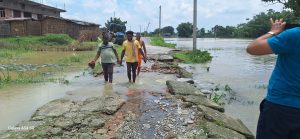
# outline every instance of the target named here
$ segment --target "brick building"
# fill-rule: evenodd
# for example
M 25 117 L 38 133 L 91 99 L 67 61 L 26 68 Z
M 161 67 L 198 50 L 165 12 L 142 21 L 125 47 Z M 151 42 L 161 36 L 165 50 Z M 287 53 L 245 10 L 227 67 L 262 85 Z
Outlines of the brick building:
M 60 13 L 62 12 L 66 12 L 67 11 L 57 8 L 53 7 L 38 3 L 28 0 L 0 0 L 0 19 L 11 19 L 22 18 L 20 19 L 27 18 L 31 18 L 37 20 L 39 20 L 46 16 L 60 17 Z
M 64 10 L 60 9 L 38 3 L 32 1 L 26 0 L 0 0 L 0 37 L 14 36 L 35 35 L 41 35 L 50 33 L 57 34 L 67 34 L 74 38 L 81 39 L 82 35 L 84 40 L 96 40 L 98 35 L 100 34 L 99 24 L 90 23 L 82 21 L 67 19 L 60 17 L 60 12 L 67 12 Z

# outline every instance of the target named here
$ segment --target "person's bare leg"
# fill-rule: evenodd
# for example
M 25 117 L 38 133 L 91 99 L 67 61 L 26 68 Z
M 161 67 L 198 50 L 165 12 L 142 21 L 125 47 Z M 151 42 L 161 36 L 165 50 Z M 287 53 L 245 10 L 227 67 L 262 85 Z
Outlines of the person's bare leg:
M 139 76 L 139 72 L 140 74 L 141 67 L 138 67 L 137 70 L 137 76 Z

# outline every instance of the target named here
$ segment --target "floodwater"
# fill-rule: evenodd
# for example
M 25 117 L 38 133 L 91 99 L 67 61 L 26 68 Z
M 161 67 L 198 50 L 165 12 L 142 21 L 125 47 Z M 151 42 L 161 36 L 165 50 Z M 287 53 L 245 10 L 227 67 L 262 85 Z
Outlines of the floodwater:
M 56 99 L 63 98 L 73 100 L 83 100 L 90 97 L 95 97 L 103 95 L 105 93 L 111 93 L 113 92 L 121 95 L 126 99 L 132 95 L 132 92 L 137 91 L 149 90 L 155 92 L 166 92 L 165 82 L 168 80 L 175 79 L 175 75 L 167 75 L 156 73 L 141 73 L 137 79 L 136 84 L 132 84 L 128 83 L 125 66 L 116 66 L 114 70 L 114 79 L 113 84 L 105 84 L 103 80 L 103 76 L 98 77 L 94 77 L 87 73 L 90 71 L 85 71 L 72 73 L 68 73 L 65 78 L 65 79 L 69 81 L 68 85 L 61 83 L 53 83 L 39 84 L 28 86 L 16 86 L 9 88 L 0 89 L 0 132 L 14 126 L 24 120 L 29 120 L 31 115 L 36 111 L 36 109 L 51 101 Z
M 272 72 L 276 58 L 276 55 L 260 56 L 252 56 L 247 53 L 245 49 L 251 40 L 241 39 L 205 39 L 197 39 L 197 48 L 202 50 L 206 50 L 212 54 L 213 58 L 212 62 L 205 64 L 200 64 L 192 65 L 196 68 L 190 70 L 194 73 L 193 77 L 197 82 L 201 83 L 206 82 L 219 84 L 222 86 L 229 85 L 237 94 L 237 99 L 229 104 L 225 104 L 225 113 L 234 117 L 241 119 L 246 126 L 255 134 L 256 132 L 256 127 L 259 114 L 259 105 L 262 100 L 265 96 L 266 90 L 268 83 L 269 78 Z M 177 43 L 177 48 L 182 49 L 192 49 L 192 39 L 166 39 L 167 42 Z M 211 67 L 208 73 L 207 71 L 207 67 Z

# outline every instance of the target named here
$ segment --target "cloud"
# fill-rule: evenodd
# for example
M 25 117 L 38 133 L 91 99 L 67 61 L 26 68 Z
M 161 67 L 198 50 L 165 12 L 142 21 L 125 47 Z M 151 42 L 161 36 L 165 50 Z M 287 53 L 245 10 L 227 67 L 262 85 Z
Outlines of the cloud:
M 142 32 L 147 26 L 148 22 L 150 22 L 149 31 L 152 31 L 159 26 L 159 6 L 162 5 L 162 27 L 172 25 L 175 29 L 181 22 L 192 22 L 193 16 L 193 0 L 83 0 L 43 0 L 52 5 L 60 5 L 66 2 L 67 12 L 61 15 L 67 18 L 71 18 L 93 22 L 103 25 L 109 18 L 114 16 L 119 17 L 123 20 L 128 21 L 127 28 L 130 28 L 135 31 L 139 31 L 142 25 Z M 250 18 L 259 13 L 270 9 L 274 9 L 278 11 L 282 11 L 282 6 L 278 4 L 277 5 L 273 5 L 262 3 L 261 0 L 199 0 L 197 5 L 198 9 L 197 15 L 198 13 L 198 28 L 203 28 L 209 29 L 216 25 L 236 25 L 240 23 L 246 22 L 245 18 Z

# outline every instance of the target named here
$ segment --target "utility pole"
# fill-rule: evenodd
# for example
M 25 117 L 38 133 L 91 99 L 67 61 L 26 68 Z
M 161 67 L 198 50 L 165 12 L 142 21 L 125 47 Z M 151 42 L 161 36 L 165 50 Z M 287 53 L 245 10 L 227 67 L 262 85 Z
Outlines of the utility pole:
M 142 28 L 141 30 L 141 24 L 140 27 L 140 34 L 141 32 Z
M 161 34 L 161 4 L 159 7 L 159 37 Z
M 197 0 L 194 0 L 194 4 L 193 17 L 193 51 L 197 50 Z

